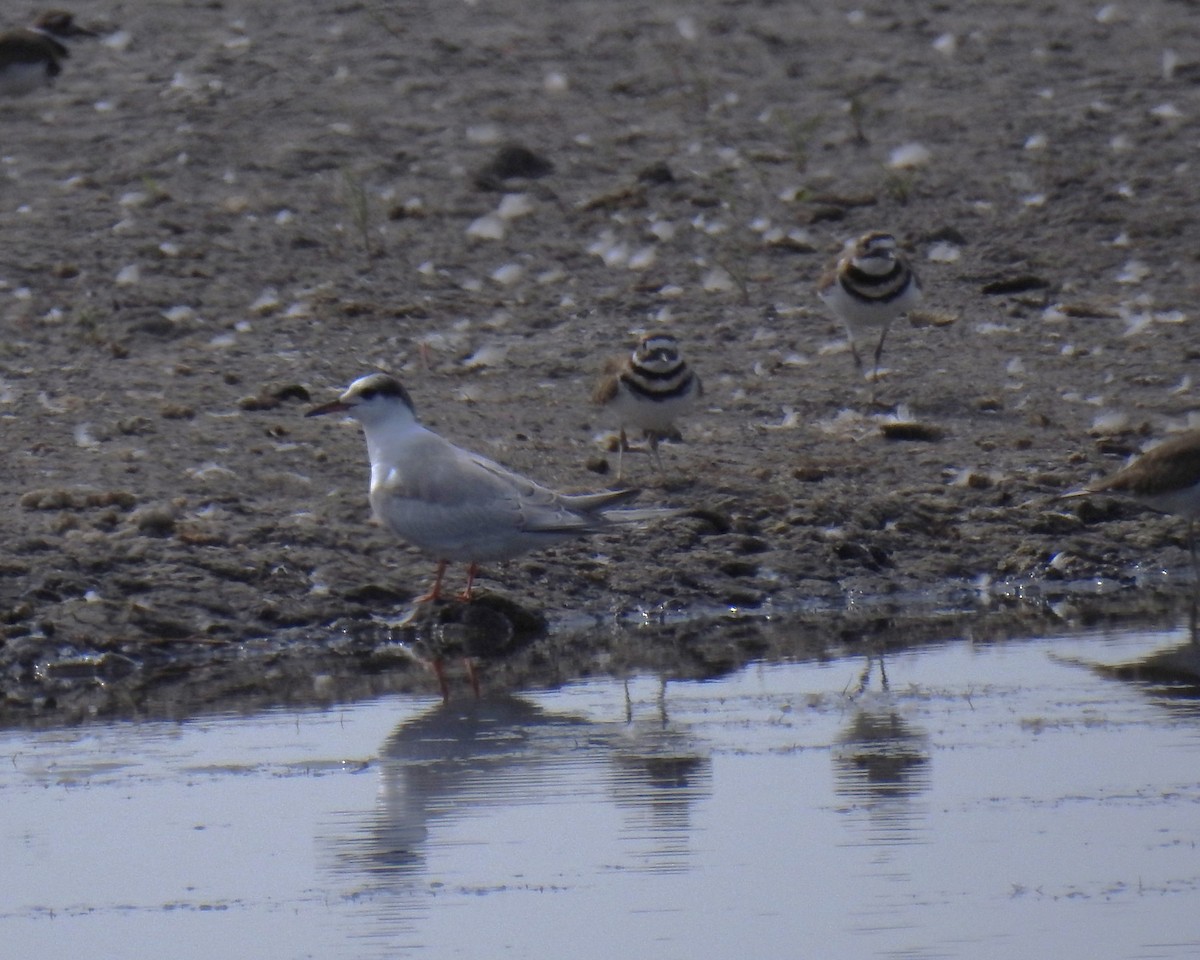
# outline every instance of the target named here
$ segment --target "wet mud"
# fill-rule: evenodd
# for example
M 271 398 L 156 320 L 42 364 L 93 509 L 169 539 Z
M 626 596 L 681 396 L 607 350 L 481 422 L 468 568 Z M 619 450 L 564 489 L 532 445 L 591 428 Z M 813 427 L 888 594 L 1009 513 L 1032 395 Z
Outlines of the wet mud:
M 0 103 L 5 131 L 0 182 L 0 410 L 8 453 L 0 464 L 7 504 L 0 582 L 0 723 L 146 715 L 362 695 L 384 688 L 435 689 L 421 662 L 441 645 L 503 641 L 485 670 L 492 683 L 534 684 L 629 668 L 696 676 L 801 643 L 1032 630 L 1098 617 L 1167 616 L 1191 593 L 1186 524 L 1116 500 L 1054 501 L 1195 417 L 1197 226 L 1195 216 L 1196 25 L 1187 5 L 1163 1 L 1115 7 L 968 2 L 944 8 L 703 2 L 679 9 L 650 4 L 537 3 L 288 5 L 74 6 L 103 39 L 79 43 L 53 89 Z M 403 378 L 428 426 L 546 484 L 576 492 L 613 483 L 613 430 L 587 400 L 606 359 L 659 326 L 674 332 L 705 385 L 705 401 L 654 471 L 649 456 L 627 455 L 626 479 L 678 515 L 488 568 L 482 614 L 438 608 L 399 628 L 434 566 L 368 520 L 365 449 L 356 426 L 302 417 L 362 373 L 383 368 Z M 846 239 L 873 228 L 893 231 L 924 279 L 923 309 L 890 332 L 876 404 L 812 286 Z

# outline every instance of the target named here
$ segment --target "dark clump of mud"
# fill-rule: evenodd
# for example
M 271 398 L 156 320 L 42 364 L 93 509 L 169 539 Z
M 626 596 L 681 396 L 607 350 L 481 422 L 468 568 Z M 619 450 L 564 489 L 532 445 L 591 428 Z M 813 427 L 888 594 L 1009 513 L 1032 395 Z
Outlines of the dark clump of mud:
M 429 426 L 534 478 L 567 491 L 595 488 L 611 478 L 610 424 L 586 402 L 599 369 L 641 329 L 669 328 L 706 384 L 705 400 L 656 473 L 646 456 L 626 455 L 628 478 L 676 516 L 494 567 L 487 589 L 514 605 L 487 629 L 522 640 L 486 668 L 493 683 L 556 682 L 588 671 L 644 668 L 689 675 L 772 654 L 783 627 L 875 637 L 856 611 L 941 636 L 941 612 L 953 611 L 959 632 L 1042 625 L 1048 599 L 1093 597 L 1106 616 L 1158 615 L 1189 591 L 1186 527 L 1115 500 L 1062 503 L 1054 499 L 1194 418 L 1200 357 L 1193 334 L 1197 236 L 1189 129 L 1196 66 L 1177 39 L 1192 30 L 1188 6 L 1163 0 L 1112 9 L 1061 5 L 1022 19 L 1004 2 L 841 8 L 697 2 L 683 15 L 654 4 L 530 3 L 434 4 L 417 16 L 381 3 L 277 5 L 236 12 L 214 4 L 74 11 L 104 38 L 78 45 L 54 88 L 3 102 L 0 402 L 7 454 L 0 466 L 8 501 L 0 569 L 0 723 L 304 702 L 432 683 L 394 650 L 393 621 L 425 587 L 433 565 L 367 522 L 365 449 L 354 425 L 304 420 L 303 412 L 373 368 L 400 375 Z M 923 310 L 890 332 L 881 382 L 867 385 L 811 287 L 846 239 L 871 229 L 891 230 L 923 275 Z M 707 615 L 735 609 L 736 627 Z

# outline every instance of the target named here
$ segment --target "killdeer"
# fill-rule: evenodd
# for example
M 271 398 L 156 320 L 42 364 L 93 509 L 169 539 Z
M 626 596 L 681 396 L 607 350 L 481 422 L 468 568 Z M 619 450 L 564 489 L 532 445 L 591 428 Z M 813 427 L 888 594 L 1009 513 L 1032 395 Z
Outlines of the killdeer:
M 920 281 L 905 257 L 898 250 L 895 238 L 889 233 L 873 231 L 864 234 L 850 245 L 832 268 L 820 278 L 817 288 L 818 295 L 845 327 L 856 367 L 861 370 L 863 365 L 856 342 L 866 329 L 879 329 L 879 337 L 874 356 L 872 381 L 877 379 L 884 344 L 891 322 L 917 305 L 921 297 Z
M 417 603 L 438 600 L 448 562 L 468 562 L 467 584 L 458 599 L 469 602 L 479 563 L 507 559 L 566 540 L 610 529 L 615 522 L 633 522 L 663 515 L 663 510 L 605 512 L 638 496 L 636 489 L 575 495 L 560 494 L 450 442 L 419 424 L 411 398 L 403 386 L 390 375 L 376 373 L 355 380 L 338 399 L 310 410 L 306 416 L 343 412 L 363 426 L 371 465 L 369 498 L 375 516 L 392 531 L 438 561 L 433 586 Z
M 1200 430 L 1191 430 L 1173 437 L 1150 449 L 1111 476 L 1099 480 L 1082 489 L 1061 495 L 1060 500 L 1102 494 L 1113 494 L 1126 497 L 1154 511 L 1182 516 L 1187 519 L 1189 539 L 1193 568 L 1197 568 L 1197 550 L 1194 525 L 1200 514 Z
M 660 439 L 677 434 L 677 420 L 690 412 L 703 394 L 702 382 L 686 363 L 675 337 L 665 333 L 652 333 L 643 337 L 630 356 L 612 359 L 606 366 L 604 375 L 593 392 L 592 402 L 615 414 L 620 429 L 618 455 L 617 482 L 623 478 L 623 454 L 628 445 L 626 430 L 630 428 L 641 429 L 647 439 L 657 467 L 662 470 L 658 446 Z
M 52 10 L 41 14 L 30 27 L 11 30 L 0 34 L 0 92 L 11 95 L 24 94 L 44 86 L 62 71 L 61 60 L 69 56 L 69 51 L 63 41 L 78 36 L 96 36 L 93 32 L 77 25 L 71 13 L 59 10 Z

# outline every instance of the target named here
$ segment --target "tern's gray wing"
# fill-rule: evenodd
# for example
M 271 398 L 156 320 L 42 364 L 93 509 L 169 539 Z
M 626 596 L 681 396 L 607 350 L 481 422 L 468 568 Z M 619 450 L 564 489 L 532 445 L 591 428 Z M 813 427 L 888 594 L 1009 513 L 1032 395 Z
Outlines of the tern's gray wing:
M 602 510 L 635 497 L 638 491 L 620 491 L 570 496 L 561 494 L 512 472 L 488 459 L 472 454 L 472 461 L 478 468 L 494 477 L 498 488 L 506 492 L 512 507 L 518 514 L 520 528 L 528 532 L 562 533 L 594 531 L 607 525 Z
M 433 433 L 427 432 L 410 441 L 405 447 L 403 461 L 386 466 L 386 473 L 372 477 L 373 492 L 385 493 L 389 499 L 419 503 L 431 509 L 460 510 L 490 509 L 494 505 L 510 510 L 509 504 L 519 490 L 521 481 L 532 488 L 536 485 L 508 472 L 487 460 L 460 448 Z
M 377 516 L 402 537 L 439 558 L 476 560 L 499 559 L 535 548 L 551 538 L 585 534 L 608 525 L 598 511 L 608 503 L 630 498 L 628 493 L 564 497 L 481 456 L 462 449 L 429 432 L 408 443 L 403 461 L 373 470 L 370 500 Z

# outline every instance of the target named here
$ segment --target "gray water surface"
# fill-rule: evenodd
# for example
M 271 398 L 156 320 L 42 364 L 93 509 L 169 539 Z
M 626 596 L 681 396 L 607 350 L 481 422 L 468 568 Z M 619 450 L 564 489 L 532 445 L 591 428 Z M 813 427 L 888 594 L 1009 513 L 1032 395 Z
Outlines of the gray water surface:
M 335 709 L 0 734 L 0 939 L 8 956 L 50 958 L 382 958 L 386 957 L 643 958 L 1180 958 L 1200 955 L 1200 703 L 1195 690 L 1125 680 L 1097 665 L 1200 660 L 1186 630 L 974 645 L 965 641 L 890 655 L 884 664 L 857 659 L 758 665 L 720 681 L 663 684 L 651 677 L 587 682 L 552 691 L 441 702 L 397 696 Z

